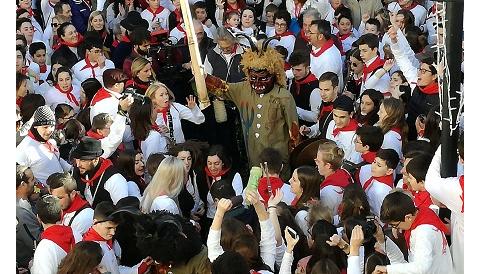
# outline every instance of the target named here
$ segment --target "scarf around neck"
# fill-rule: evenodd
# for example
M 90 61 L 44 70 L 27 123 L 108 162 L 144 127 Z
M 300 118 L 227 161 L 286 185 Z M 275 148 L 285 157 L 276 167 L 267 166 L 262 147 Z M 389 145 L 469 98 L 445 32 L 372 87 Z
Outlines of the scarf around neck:
M 406 230 L 404 233 L 407 249 L 410 249 L 410 240 L 411 232 L 417 228 L 418 226 L 428 224 L 433 226 L 444 233 L 448 232 L 447 231 L 447 227 L 445 225 L 435 213 L 433 210 L 427 207 L 423 207 L 418 209 L 415 219 L 412 224 L 409 230 Z
M 348 125 L 342 128 L 339 128 L 335 127 L 333 131 L 333 136 L 336 137 L 340 132 L 355 131 L 357 130 L 358 126 L 358 124 L 356 120 L 352 118 L 350 120 Z
M 108 246 L 110 250 L 113 248 L 113 239 L 107 240 L 106 240 L 101 236 L 98 234 L 99 233 L 92 228 L 94 227 L 90 227 L 88 231 L 83 235 L 83 240 L 88 241 L 105 242 Z
M 98 170 L 95 173 L 90 179 L 81 178 L 81 181 L 85 183 L 88 186 L 92 186 L 97 179 L 111 166 L 114 164 L 110 161 L 112 160 L 100 158 L 100 162 Z
M 75 237 L 74 239 L 72 228 L 68 226 L 60 225 L 54 225 L 49 227 L 41 234 L 41 238 L 43 239 L 47 239 L 52 241 L 65 251 L 67 254 L 72 249 L 75 244 Z
M 334 45 L 334 43 L 333 39 L 329 39 L 321 48 L 318 52 L 315 53 L 312 49 L 311 54 L 312 55 L 315 57 L 318 57 Z
M 54 85 L 55 89 L 57 89 L 60 93 L 65 94 L 68 100 L 72 103 L 77 106 L 81 106 L 80 105 L 78 101 L 75 96 L 74 96 L 72 92 L 73 90 L 73 86 L 71 85 L 69 89 L 65 91 L 61 89 L 58 83 Z
M 439 87 L 437 82 L 434 82 L 424 87 L 422 87 L 418 86 L 419 90 L 423 93 L 429 95 L 434 95 L 439 93 Z

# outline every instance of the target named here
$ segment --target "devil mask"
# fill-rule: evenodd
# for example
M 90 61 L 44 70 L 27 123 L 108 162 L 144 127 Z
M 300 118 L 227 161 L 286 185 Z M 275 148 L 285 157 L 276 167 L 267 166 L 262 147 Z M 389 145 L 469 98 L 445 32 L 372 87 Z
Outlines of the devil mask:
M 259 69 L 261 70 L 254 69 L 250 69 L 248 72 L 249 80 L 252 90 L 258 94 L 265 94 L 269 92 L 273 89 L 274 84 L 275 76 L 270 73 L 265 69 Z

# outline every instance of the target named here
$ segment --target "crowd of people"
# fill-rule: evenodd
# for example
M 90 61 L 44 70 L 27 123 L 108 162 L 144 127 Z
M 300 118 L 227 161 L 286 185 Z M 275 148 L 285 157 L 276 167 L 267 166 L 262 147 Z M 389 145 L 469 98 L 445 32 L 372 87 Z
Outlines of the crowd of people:
M 187 0 L 194 24 L 185 24 L 180 0 L 16 0 L 16 257 L 17 273 L 48 274 L 87 273 L 230 274 L 269 273 L 343 274 L 464 273 L 464 177 L 463 112 L 459 129 L 458 155 L 448 155 L 457 165 L 457 174 L 447 178 L 441 176 L 442 155 L 439 80 L 444 71 L 437 63 L 437 43 L 444 33 L 444 26 L 437 23 L 437 16 L 444 13 L 444 5 L 428 0 Z M 197 92 L 188 45 L 196 39 L 209 98 L 207 103 Z

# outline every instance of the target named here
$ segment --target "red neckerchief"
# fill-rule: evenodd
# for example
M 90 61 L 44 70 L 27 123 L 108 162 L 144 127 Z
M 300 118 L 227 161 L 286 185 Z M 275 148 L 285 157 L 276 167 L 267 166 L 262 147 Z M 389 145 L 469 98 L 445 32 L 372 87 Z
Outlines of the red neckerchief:
M 183 22 L 183 19 L 181 11 L 179 9 L 175 9 L 174 11 L 176 19 L 178 23 L 179 24 Z
M 314 57 L 318 57 L 323 53 L 334 45 L 334 43 L 333 39 L 329 39 L 321 48 L 316 54 L 312 49 L 311 53 Z
M 413 191 L 412 193 L 414 197 L 414 203 L 417 208 L 424 207 L 428 207 L 433 204 L 429 194 L 428 191 Z
M 373 180 L 375 180 L 388 186 L 391 188 L 393 188 L 394 181 L 393 174 L 389 175 L 388 175 L 377 177 L 373 177 L 373 176 L 368 179 L 363 186 L 363 189 L 366 191 L 370 186 L 373 182 Z
M 300 89 L 302 84 L 303 85 L 317 80 L 316 76 L 310 72 L 308 76 L 307 76 L 303 79 L 298 81 L 296 80 L 295 79 L 296 89 L 296 95 L 299 95 L 300 93 Z
M 320 189 L 323 189 L 324 187 L 332 185 L 333 186 L 337 186 L 343 188 L 347 187 L 351 182 L 351 177 L 349 173 L 343 169 L 339 168 L 332 174 L 326 177 L 322 183 L 320 185 Z
M 37 139 L 36 138 L 31 131 L 28 132 L 28 136 L 34 140 L 44 145 L 47 149 L 49 151 L 52 153 L 58 152 L 58 150 L 56 146 L 49 142 L 48 141 L 48 140 L 44 142 Z
M 52 241 L 60 247 L 67 253 L 72 249 L 75 244 L 75 237 L 74 239 L 72 228 L 68 226 L 60 225 L 55 225 L 48 227 L 43 233 L 42 231 L 41 238 L 43 239 L 47 239 Z
M 108 91 L 103 88 L 99 89 L 92 99 L 91 103 L 90 101 L 90 106 L 93 106 L 100 101 L 104 99 L 112 97 L 112 96 Z
M 284 65 L 284 70 L 287 71 L 292 68 L 290 64 L 287 62 L 285 62 Z
M 177 26 L 177 29 L 184 34 L 185 40 L 186 42 L 187 40 L 187 34 L 185 30 L 182 26 L 180 22 Z
M 55 51 L 61 46 L 60 39 L 59 40 L 58 35 L 53 35 L 52 40 L 52 49 Z
M 338 31 L 337 36 L 341 41 L 347 40 L 346 39 L 351 36 L 352 32 L 351 30 L 349 33 L 341 35 Z
M 45 64 L 43 65 L 39 65 L 40 71 L 40 73 L 45 73 L 47 70 L 47 65 Z
M 294 33 L 289 30 L 281 34 L 279 34 L 276 32 L 275 31 L 275 36 L 279 37 L 282 38 L 280 37 L 285 37 L 290 35 L 294 36 Z
M 85 69 L 90 68 L 92 72 L 92 77 L 94 78 L 96 77 L 95 72 L 95 68 L 99 66 L 97 62 L 95 65 L 92 65 L 87 55 L 85 55 L 85 60 L 84 58 L 86 65 L 79 70 L 81 71 Z
M 298 201 L 300 197 L 296 197 L 292 200 L 291 205 L 293 207 L 295 207 L 298 202 Z
M 28 69 L 30 69 L 26 66 L 25 66 L 20 69 L 20 73 L 26 76 L 28 76 Z
M 20 107 L 23 101 L 24 97 L 20 97 L 16 99 L 16 105 Z
M 94 132 L 91 128 L 90 130 L 86 132 L 86 135 L 97 140 L 100 140 L 104 138 L 104 136 L 100 135 L 101 134 Z
M 205 167 L 204 169 L 207 176 L 212 178 L 212 182 L 214 182 L 216 181 L 215 178 L 221 177 L 226 174 L 226 173 L 230 171 L 230 168 L 221 170 L 217 175 L 213 176 L 208 168 L 209 167 Z M 207 182 L 209 190 L 211 186 L 211 182 L 210 184 L 208 179 Z
M 131 41 L 129 37 L 125 35 L 124 34 L 121 38 L 121 39 L 120 43 L 121 42 L 131 43 Z
M 436 5 L 434 5 L 430 8 L 429 13 L 433 15 L 436 14 Z
M 418 5 L 415 1 L 412 1 L 411 5 L 408 7 L 400 7 L 405 10 L 409 10 L 410 11 Z
M 407 249 L 410 249 L 410 240 L 411 232 L 419 226 L 424 224 L 428 224 L 432 225 L 444 233 L 448 232 L 447 231 L 447 229 L 445 225 L 435 213 L 433 210 L 427 207 L 421 207 L 423 208 L 419 208 L 416 217 L 411 226 L 409 230 L 404 231 L 405 240 L 406 240 Z
M 107 241 L 94 230 L 93 227 L 90 227 L 88 231 L 83 235 L 83 240 L 88 241 L 105 242 L 108 246 L 110 250 L 113 248 L 113 240 L 111 239 Z
M 322 101 L 320 113 L 319 117 L 321 118 L 322 117 L 327 113 L 327 114 L 332 112 L 333 110 L 333 102 L 328 102 L 330 103 L 324 102 Z
M 112 47 L 116 48 L 119 44 L 121 42 L 119 40 L 115 39 L 112 43 Z
M 422 87 L 418 86 L 419 90 L 423 93 L 428 95 L 432 95 L 440 93 L 439 92 L 439 87 L 437 82 L 434 82 L 424 87 Z
M 153 22 L 158 14 L 160 14 L 164 9 L 164 7 L 160 6 L 154 11 L 150 8 L 152 7 L 148 7 L 147 10 L 153 14 L 153 17 L 151 21 Z
M 294 11 L 295 18 L 299 18 L 300 14 L 301 14 L 301 10 L 303 6 L 304 5 L 300 3 L 296 3 L 298 4 L 295 4 Z
M 258 184 L 258 191 L 263 200 L 264 204 L 268 206 L 268 201 L 270 197 L 268 190 L 267 177 L 263 177 L 259 179 Z M 278 177 L 269 177 L 270 181 L 271 189 L 272 193 L 275 193 L 275 190 L 280 189 L 283 185 L 284 183 L 282 179 Z
M 309 42 L 309 38 L 306 36 L 304 31 L 302 29 L 300 32 L 300 36 L 304 41 Z
M 464 175 L 461 175 L 459 179 L 459 183 L 462 191 L 462 193 L 460 197 L 462 201 L 462 206 L 461 213 L 464 213 Z
M 358 124 L 356 120 L 354 119 L 350 119 L 350 121 L 348 125 L 342 128 L 337 128 L 336 125 L 333 131 L 333 136 L 336 137 L 340 132 L 349 131 L 356 131 L 357 127 L 358 129 Z
M 65 94 L 67 98 L 69 101 L 77 106 L 80 106 L 79 102 L 77 100 L 73 94 L 72 92 L 73 90 L 73 86 L 70 87 L 67 91 L 63 91 L 59 86 L 58 84 L 54 85 L 54 86 L 60 93 Z
M 392 130 L 390 131 L 393 131 L 397 133 L 401 136 L 402 136 L 402 131 L 399 127 L 395 127 L 390 129 Z
M 133 78 L 129 80 L 125 83 L 125 87 L 133 86 L 134 87 L 138 87 L 145 90 L 148 88 L 148 85 L 140 83 Z
M 170 102 L 167 106 L 161 109 L 157 109 L 157 113 L 161 113 L 164 121 L 164 124 L 167 125 L 168 123 L 167 124 L 168 118 L 167 120 L 168 116 L 168 113 L 170 109 Z
M 370 163 L 368 164 L 372 164 L 376 157 L 376 152 L 373 152 L 369 151 L 361 155 L 361 157 L 363 160 L 364 161 Z
M 65 214 L 75 212 L 80 209 L 84 207 L 85 205 L 89 205 L 89 203 L 85 200 L 84 200 L 77 194 L 70 204 L 69 208 L 63 211 L 63 214 L 62 219 Z
M 113 165 L 111 161 L 108 159 L 106 159 L 100 158 L 100 167 L 92 177 L 93 178 L 86 180 L 88 179 L 81 178 L 81 181 L 85 183 L 86 183 L 87 186 L 91 186 L 95 183 L 93 182 L 98 179 L 109 167 Z
M 160 133 L 161 133 L 161 130 L 158 124 L 155 123 L 151 125 L 151 129 L 156 131 Z
M 78 47 L 78 45 L 80 45 L 83 41 L 83 37 L 79 32 L 77 35 L 77 42 L 73 43 L 65 41 L 62 39 L 60 39 L 60 45 L 64 45 L 70 47 Z
M 363 68 L 363 73 L 362 80 L 364 84 L 365 82 L 368 74 L 371 73 L 380 67 L 382 67 L 385 61 L 378 56 L 377 56 L 375 60 L 368 66 L 365 64 Z
M 230 13 L 231 12 L 236 12 L 240 14 L 241 14 L 242 9 L 241 8 L 239 4 L 238 5 L 238 1 L 235 8 L 228 3 L 227 2 L 226 10 L 226 14 Z

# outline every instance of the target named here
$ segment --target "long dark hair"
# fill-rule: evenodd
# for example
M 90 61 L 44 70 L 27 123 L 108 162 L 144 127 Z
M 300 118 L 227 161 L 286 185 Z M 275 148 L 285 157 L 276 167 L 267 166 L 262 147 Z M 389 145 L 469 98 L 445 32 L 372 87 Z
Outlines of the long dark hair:
M 341 221 L 345 220 L 350 217 L 355 217 L 363 219 L 370 214 L 370 206 L 365 192 L 362 187 L 358 184 L 349 184 L 344 190 L 343 196 L 341 204 L 340 217 Z
M 62 260 L 58 268 L 58 274 L 88 274 L 92 272 L 95 267 L 99 265 L 102 259 L 103 255 L 102 249 L 98 243 L 93 241 L 79 241 L 73 248 Z
M 439 125 L 441 121 L 441 118 L 439 114 L 440 109 L 438 105 L 431 109 L 427 115 L 425 120 L 425 124 L 424 137 L 429 139 L 430 142 L 435 152 L 438 147 L 440 143 L 441 131 L 441 129 Z
M 384 98 L 383 94 L 379 91 L 374 89 L 366 89 L 361 96 L 362 99 L 364 95 L 365 96 L 368 96 L 372 101 L 374 105 L 374 109 L 369 113 L 366 115 L 362 115 L 361 112 L 361 106 L 360 104 L 356 111 L 354 116 L 357 122 L 361 124 L 374 125 L 378 122 L 379 118 L 378 113 L 381 103 Z
M 119 13 L 119 5 L 120 5 L 124 6 L 125 9 L 128 14 L 128 7 L 125 7 L 125 1 L 126 0 L 114 0 L 112 8 L 114 12 L 115 18 Z M 133 2 L 134 10 L 138 8 L 140 8 L 140 3 L 139 5 L 138 0 L 133 0 Z
M 144 141 L 148 136 L 153 124 L 151 116 L 152 118 L 153 105 L 151 99 L 145 96 L 143 100 L 135 99 L 130 109 L 129 113 L 129 117 L 131 121 L 131 130 L 133 135 L 136 140 L 140 141 Z
M 128 181 L 132 181 L 136 183 L 139 188 L 140 192 L 142 195 L 146 187 L 145 183 L 142 178 L 135 173 L 135 159 L 136 155 L 143 152 L 136 150 L 126 150 L 120 152 L 116 161 L 116 165 L 117 169 L 122 176 Z
M 319 198 L 320 188 L 320 176 L 317 169 L 311 166 L 301 166 L 296 169 L 298 178 L 300 182 L 300 185 L 303 190 L 302 194 L 298 200 L 298 201 L 294 207 L 298 209 L 307 205 L 308 201 L 314 198 Z

